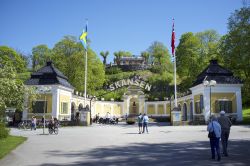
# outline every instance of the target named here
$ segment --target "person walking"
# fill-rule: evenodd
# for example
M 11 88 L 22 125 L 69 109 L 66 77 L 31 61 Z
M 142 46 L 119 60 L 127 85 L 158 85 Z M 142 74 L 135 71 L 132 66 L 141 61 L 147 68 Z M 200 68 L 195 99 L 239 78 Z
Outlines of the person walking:
M 217 161 L 220 161 L 221 160 L 220 151 L 220 147 L 219 142 L 221 135 L 221 127 L 219 123 L 217 122 L 217 118 L 213 115 L 209 118 L 211 118 L 209 123 L 207 127 L 207 130 L 209 133 L 210 144 L 212 156 L 212 159 L 215 159 L 215 151 L 216 149 L 217 157 Z
M 36 117 L 34 115 L 32 118 L 31 127 L 31 131 L 32 129 L 36 130 Z
M 138 117 L 138 121 L 139 133 L 140 135 L 142 133 L 142 129 L 143 117 L 141 113 L 140 113 Z
M 143 132 L 142 133 L 146 132 L 145 131 L 145 127 L 148 134 L 149 133 L 148 130 L 148 124 L 149 120 L 148 116 L 144 113 L 143 118 L 142 122 L 143 120 Z
M 224 156 L 228 156 L 227 148 L 228 146 L 228 140 L 230 132 L 230 127 L 232 126 L 232 122 L 230 120 L 226 115 L 225 117 L 225 111 L 222 110 L 220 113 L 220 118 L 219 116 L 218 121 L 221 126 L 221 131 L 222 129 L 221 136 L 221 142 L 223 150 L 223 154 Z
M 99 121 L 99 116 L 100 118 L 99 114 L 99 112 L 96 116 L 96 123 L 100 122 Z

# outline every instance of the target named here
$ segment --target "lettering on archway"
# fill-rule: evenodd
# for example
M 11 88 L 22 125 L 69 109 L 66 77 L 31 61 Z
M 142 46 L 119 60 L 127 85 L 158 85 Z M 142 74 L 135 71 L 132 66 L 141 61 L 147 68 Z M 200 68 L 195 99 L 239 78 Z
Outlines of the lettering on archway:
M 120 80 L 113 83 L 108 86 L 110 91 L 113 91 L 117 89 L 121 88 L 125 86 L 131 86 L 131 85 L 140 87 L 141 88 L 147 90 L 145 91 L 150 91 L 152 86 L 153 85 L 151 85 L 145 81 L 143 80 L 138 76 L 134 76 L 133 78 L 123 79 Z

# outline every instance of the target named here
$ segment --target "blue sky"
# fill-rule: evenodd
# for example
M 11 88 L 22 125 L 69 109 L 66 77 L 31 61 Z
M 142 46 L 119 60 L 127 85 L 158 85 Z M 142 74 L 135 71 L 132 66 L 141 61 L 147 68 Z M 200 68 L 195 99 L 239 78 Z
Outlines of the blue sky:
M 227 20 L 233 11 L 242 7 L 242 0 L 0 0 L 0 45 L 6 45 L 16 49 L 20 50 L 26 54 L 30 54 L 33 47 L 41 44 L 45 44 L 52 49 L 54 45 L 66 35 L 80 36 L 85 24 L 85 19 L 88 18 L 89 22 L 88 31 L 89 35 L 88 37 L 91 41 L 91 48 L 99 55 L 100 51 L 109 51 L 108 63 L 113 60 L 113 52 L 121 50 L 128 51 L 135 55 L 139 55 L 150 46 L 152 42 L 157 41 L 162 42 L 170 49 L 172 18 L 175 18 L 176 46 L 178 43 L 181 35 L 186 32 L 191 32 L 195 33 L 210 29 L 214 29 L 221 35 L 227 34 Z

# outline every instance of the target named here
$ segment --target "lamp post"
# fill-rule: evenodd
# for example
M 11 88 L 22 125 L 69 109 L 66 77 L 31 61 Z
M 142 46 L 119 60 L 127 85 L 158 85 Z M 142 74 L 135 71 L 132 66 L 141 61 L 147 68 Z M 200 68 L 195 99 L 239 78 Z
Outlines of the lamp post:
M 203 83 L 203 85 L 210 88 L 210 114 L 209 114 L 211 118 L 211 111 L 212 113 L 211 105 L 212 101 L 211 100 L 211 87 L 216 85 L 216 81 L 214 80 L 209 80 L 211 81 L 204 80 Z
M 51 90 L 51 88 L 49 87 L 44 86 L 42 87 L 38 90 L 40 93 L 44 94 L 45 98 L 43 99 L 45 99 L 44 103 L 44 107 L 43 120 L 44 118 L 43 123 L 43 134 L 45 134 L 45 122 L 46 124 L 45 116 L 46 112 L 45 114 L 47 106 L 46 99 L 46 93 L 50 92 Z
M 96 96 L 92 96 L 94 97 L 91 97 L 90 102 L 90 125 L 92 125 L 92 103 L 91 105 L 92 100 L 96 98 Z
M 169 111 L 170 115 L 170 125 L 172 125 L 171 119 L 172 117 L 171 118 L 172 113 L 171 115 L 171 108 L 172 110 L 171 105 L 171 95 L 169 98 L 170 107 L 170 111 L 169 109 L 170 113 Z

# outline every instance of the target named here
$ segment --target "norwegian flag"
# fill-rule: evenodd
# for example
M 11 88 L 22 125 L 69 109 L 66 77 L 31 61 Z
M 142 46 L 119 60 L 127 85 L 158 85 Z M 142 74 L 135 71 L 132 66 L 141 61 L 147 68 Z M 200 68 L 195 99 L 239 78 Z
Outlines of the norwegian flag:
M 172 54 L 174 57 L 175 45 L 175 37 L 174 24 L 174 18 L 173 20 L 172 33 L 171 45 L 172 49 Z

